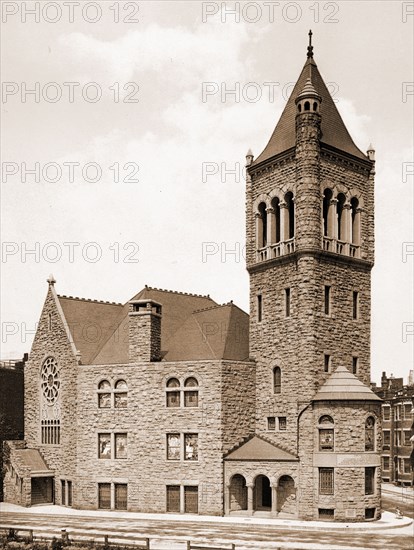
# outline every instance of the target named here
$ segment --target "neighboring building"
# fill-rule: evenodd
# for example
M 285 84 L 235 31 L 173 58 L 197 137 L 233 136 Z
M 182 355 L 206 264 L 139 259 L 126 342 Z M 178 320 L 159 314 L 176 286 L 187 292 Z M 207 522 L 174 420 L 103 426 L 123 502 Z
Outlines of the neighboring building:
M 26 442 L 9 443 L 10 460 L 6 477 L 7 499 L 25 505 L 46 501 L 86 509 L 122 509 L 145 512 L 186 512 L 215 515 L 258 515 L 360 522 L 380 518 L 381 400 L 370 389 L 370 274 L 374 261 L 374 150 L 362 153 L 353 142 L 318 71 L 310 43 L 307 60 L 267 147 L 256 160 L 247 153 L 247 267 L 250 277 L 251 319 L 232 303 L 220 306 L 209 297 L 189 295 L 146 287 L 124 305 L 58 296 L 52 276 L 27 367 L 25 393 Z
M 387 482 L 393 482 L 400 485 L 414 485 L 414 385 L 403 385 L 403 378 L 387 377 L 384 371 L 381 380 L 381 387 L 374 390 L 377 395 L 383 399 L 382 410 L 382 481 Z
M 23 439 L 24 435 L 24 365 L 28 358 L 28 354 L 25 354 L 22 360 L 4 360 L 0 361 L 0 501 L 3 501 L 3 442 L 7 440 Z

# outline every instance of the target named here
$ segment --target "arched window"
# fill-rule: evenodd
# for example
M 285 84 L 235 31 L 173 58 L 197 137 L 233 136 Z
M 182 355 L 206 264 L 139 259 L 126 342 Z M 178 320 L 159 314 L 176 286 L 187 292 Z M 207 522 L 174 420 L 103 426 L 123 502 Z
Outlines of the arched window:
M 310 111 L 310 102 L 308 101 L 306 101 L 304 105 L 304 110 L 306 111 Z
M 280 221 L 281 223 L 280 208 L 280 199 L 276 197 L 272 199 L 271 205 L 273 210 L 272 216 L 271 237 L 271 243 L 279 243 L 281 235 L 281 228 Z
M 317 102 L 314 102 L 313 105 L 313 109 L 316 113 L 317 111 L 317 106 L 318 106 Z
M 344 210 L 344 206 L 346 198 L 343 193 L 339 193 L 337 199 L 337 236 L 338 240 L 346 241 L 346 213 Z
M 360 215 L 359 202 L 357 198 L 353 197 L 351 200 L 351 219 L 352 223 L 351 228 L 351 242 L 356 245 L 360 245 Z
M 128 388 L 125 380 L 119 380 L 115 383 L 114 396 L 114 404 L 115 408 L 126 408 L 128 399 Z
M 115 384 L 113 388 L 109 380 L 102 380 L 98 385 L 98 408 L 126 408 L 128 403 L 128 387 L 126 381 L 120 378 Z
M 281 393 L 281 371 L 280 367 L 275 367 L 273 370 L 273 391 L 276 395 L 277 394 Z
M 257 234 L 258 248 L 264 248 L 267 244 L 267 219 L 266 204 L 263 202 L 261 202 L 258 207 L 258 221 Z
M 334 422 L 331 416 L 327 415 L 323 415 L 319 420 L 318 426 L 319 432 L 319 451 L 329 452 L 334 450 Z
M 170 408 L 177 408 L 181 406 L 193 408 L 199 406 L 199 385 L 198 381 L 195 377 L 191 376 L 185 379 L 184 385 L 176 378 L 170 378 L 166 384 L 166 405 Z
M 167 382 L 166 387 L 166 403 L 167 407 L 180 407 L 180 383 L 178 379 L 174 378 L 170 378 Z
M 185 387 L 184 394 L 184 407 L 198 407 L 198 382 L 195 377 L 190 377 L 186 379 L 184 386 Z
M 98 385 L 98 407 L 101 408 L 111 408 L 111 385 L 109 381 L 107 380 L 102 380 Z
M 323 222 L 324 236 L 328 237 L 332 237 L 332 229 L 330 226 L 330 215 L 329 217 L 330 212 L 332 196 L 332 190 L 328 189 L 325 189 L 323 199 Z
M 287 212 L 286 235 L 288 239 L 293 238 L 295 233 L 295 219 L 294 206 L 293 193 L 288 191 L 285 196 L 285 200 L 287 207 Z
M 370 416 L 366 419 L 365 426 L 365 451 L 374 451 L 375 449 L 375 418 L 371 416 Z

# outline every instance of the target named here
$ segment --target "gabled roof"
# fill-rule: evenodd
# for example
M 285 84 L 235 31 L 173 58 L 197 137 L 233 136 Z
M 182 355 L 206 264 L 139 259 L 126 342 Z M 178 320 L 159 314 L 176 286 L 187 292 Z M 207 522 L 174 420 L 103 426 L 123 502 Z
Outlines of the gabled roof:
M 222 359 L 235 360 L 247 360 L 249 353 L 249 341 L 248 336 L 249 316 L 232 303 L 221 306 L 208 296 L 197 295 L 153 288 L 147 286 L 130 300 L 151 299 L 162 304 L 161 337 L 162 360 L 169 361 Z M 58 297 L 76 349 L 80 351 L 82 364 L 115 364 L 128 363 L 128 301 L 125 305 L 63 296 Z
M 86 364 L 90 363 L 118 325 L 123 311 L 123 305 L 109 302 L 102 302 L 77 298 L 70 296 L 58 296 L 59 301 L 61 306 L 76 348 L 81 353 L 82 363 Z
M 365 385 L 353 374 L 344 366 L 339 366 L 329 377 L 321 387 L 313 398 L 313 401 L 351 400 L 366 401 L 382 401 L 369 387 Z
M 285 450 L 279 447 L 271 441 L 257 435 L 252 435 L 248 440 L 227 454 L 224 460 L 229 461 L 298 461 L 297 457 Z
M 367 157 L 354 143 L 322 78 L 313 57 L 309 57 L 305 64 L 273 133 L 264 150 L 252 164 L 254 166 L 294 147 L 296 143 L 296 107 L 295 100 L 305 87 L 312 85 L 322 99 L 320 107 L 322 137 L 320 142 L 367 161 Z M 306 83 L 309 78 L 310 83 Z

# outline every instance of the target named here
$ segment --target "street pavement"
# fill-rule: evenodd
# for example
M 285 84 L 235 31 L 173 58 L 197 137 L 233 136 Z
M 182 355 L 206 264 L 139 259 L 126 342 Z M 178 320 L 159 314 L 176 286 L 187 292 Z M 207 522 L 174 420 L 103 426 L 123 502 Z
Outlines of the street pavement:
M 0 527 L 30 528 L 34 530 L 35 536 L 60 536 L 61 530 L 65 528 L 71 538 L 103 541 L 104 535 L 108 535 L 112 542 L 132 543 L 147 537 L 151 539 L 151 550 L 185 550 L 187 540 L 200 544 L 229 546 L 233 542 L 238 550 L 363 550 L 367 549 L 388 550 L 413 550 L 413 524 L 409 518 L 396 519 L 394 514 L 385 512 L 381 521 L 359 524 L 341 524 L 330 522 L 305 522 L 293 520 L 271 520 L 260 518 L 215 517 L 161 514 L 143 514 L 114 512 L 80 511 L 57 506 L 38 506 L 27 509 L 13 505 L 0 503 Z

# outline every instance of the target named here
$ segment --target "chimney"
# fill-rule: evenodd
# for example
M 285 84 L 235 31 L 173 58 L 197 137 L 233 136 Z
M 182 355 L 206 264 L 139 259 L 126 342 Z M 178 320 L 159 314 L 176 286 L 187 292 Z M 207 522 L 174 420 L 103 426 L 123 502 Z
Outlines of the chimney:
M 161 319 L 162 305 L 151 299 L 142 299 L 140 300 L 134 300 L 129 302 L 129 362 L 152 362 L 161 360 Z

